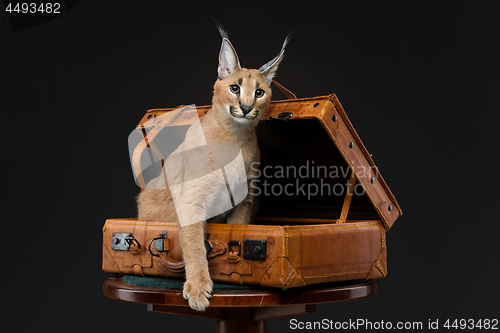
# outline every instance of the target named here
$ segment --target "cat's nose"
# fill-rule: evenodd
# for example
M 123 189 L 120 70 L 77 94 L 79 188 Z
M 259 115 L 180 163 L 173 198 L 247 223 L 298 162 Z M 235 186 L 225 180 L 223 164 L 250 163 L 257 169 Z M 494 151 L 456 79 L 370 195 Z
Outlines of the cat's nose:
M 244 115 L 246 115 L 251 111 L 253 107 L 252 106 L 242 105 L 240 107 Z

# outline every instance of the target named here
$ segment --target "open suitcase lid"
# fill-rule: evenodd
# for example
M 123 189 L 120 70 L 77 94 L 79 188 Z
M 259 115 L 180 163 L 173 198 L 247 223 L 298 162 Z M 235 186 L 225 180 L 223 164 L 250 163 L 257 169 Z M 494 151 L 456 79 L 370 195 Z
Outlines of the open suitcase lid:
M 356 181 L 360 183 L 363 189 L 384 225 L 386 229 L 390 229 L 395 221 L 402 213 L 401 209 L 392 193 L 377 168 L 350 121 L 335 94 L 311 98 L 272 101 L 262 119 L 279 122 L 291 121 L 302 119 L 315 119 L 319 121 L 346 163 L 355 175 Z M 137 128 L 156 127 L 155 119 L 166 118 L 159 116 L 178 108 L 149 109 L 140 122 Z M 192 124 L 193 120 L 185 117 L 192 117 L 193 113 L 188 113 L 183 117 L 178 117 L 169 121 L 169 126 L 179 126 Z M 133 163 L 139 161 L 144 147 L 149 143 L 145 140 L 134 151 Z M 196 106 L 197 112 L 200 117 L 209 110 L 212 106 Z

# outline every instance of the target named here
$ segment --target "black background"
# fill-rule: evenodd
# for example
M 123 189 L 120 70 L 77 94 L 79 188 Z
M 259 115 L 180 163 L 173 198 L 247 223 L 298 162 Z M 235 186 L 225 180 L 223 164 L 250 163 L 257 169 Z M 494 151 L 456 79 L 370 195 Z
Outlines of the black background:
M 186 1 L 80 1 L 67 13 L 38 26 L 14 32 L 2 7 L 1 42 L 2 182 L 2 315 L 7 332 L 98 332 L 171 330 L 213 329 L 209 320 L 149 313 L 145 306 L 108 299 L 102 293 L 102 283 L 107 275 L 101 271 L 101 230 L 106 218 L 135 216 L 136 188 L 129 165 L 127 138 L 147 109 L 185 104 L 210 105 L 221 40 L 208 13 L 220 20 L 227 29 L 244 67 L 257 68 L 275 56 L 289 31 L 295 31 L 276 79 L 303 98 L 335 92 L 405 213 L 388 233 L 388 276 L 380 281 L 380 293 L 364 299 L 318 306 L 317 312 L 296 319 L 321 320 L 421 321 L 455 319 L 500 319 L 498 279 L 499 254 L 498 173 L 498 114 L 500 9 L 497 1 L 329 1 L 317 6 L 308 2 L 220 1 L 193 3 Z M 269 331 L 289 331 L 289 318 L 270 321 Z

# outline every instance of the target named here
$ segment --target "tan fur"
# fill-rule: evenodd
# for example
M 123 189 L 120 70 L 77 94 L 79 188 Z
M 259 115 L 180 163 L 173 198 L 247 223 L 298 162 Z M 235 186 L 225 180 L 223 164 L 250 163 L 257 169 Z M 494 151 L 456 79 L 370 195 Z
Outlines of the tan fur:
M 215 84 L 212 107 L 200 120 L 204 135 L 208 144 L 215 142 L 226 142 L 235 144 L 240 147 L 244 162 L 247 180 L 251 179 L 256 176 L 256 169 L 251 167 L 252 163 L 260 162 L 260 158 L 255 127 L 268 106 L 271 99 L 271 90 L 269 86 L 269 76 L 254 69 L 239 68 L 239 62 L 233 67 L 229 68 Z M 141 220 L 170 221 L 178 223 L 179 235 L 185 263 L 186 277 L 183 294 L 193 309 L 203 311 L 209 304 L 209 300 L 213 285 L 209 273 L 206 252 L 204 245 L 204 237 L 205 209 L 213 204 L 212 200 L 221 189 L 211 183 L 205 183 L 199 181 L 186 191 L 187 195 L 174 207 L 172 196 L 168 187 L 164 190 L 146 189 L 142 191 L 138 197 L 138 218 Z M 231 211 L 227 213 L 210 220 L 220 222 L 225 216 L 227 223 L 238 224 L 249 223 L 253 218 L 256 208 L 254 194 L 249 186 L 247 197 Z M 189 148 L 196 145 L 195 129 L 191 126 L 186 135 L 185 139 L 176 151 Z M 180 225 L 177 213 L 196 217 L 200 222 L 184 226 Z M 168 165 L 170 172 L 182 172 L 182 165 Z M 252 106 L 252 110 L 245 115 L 240 105 Z M 230 44 L 233 53 L 234 50 L 227 39 L 224 39 L 220 57 L 224 58 L 223 52 L 232 52 L 224 49 L 224 41 Z M 231 85 L 239 85 L 239 94 L 232 93 L 230 89 Z M 264 95 L 260 98 L 256 98 L 256 89 L 263 89 Z M 202 200 L 203 204 L 194 204 L 196 198 Z M 161 174 L 158 179 L 151 182 L 160 181 Z M 220 64 L 225 61 L 220 59 Z

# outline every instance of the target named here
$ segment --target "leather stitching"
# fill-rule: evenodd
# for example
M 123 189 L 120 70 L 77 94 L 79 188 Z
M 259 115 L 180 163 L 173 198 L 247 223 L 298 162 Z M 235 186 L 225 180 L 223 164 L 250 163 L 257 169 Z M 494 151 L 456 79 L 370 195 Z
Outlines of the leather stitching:
M 209 254 L 208 258 L 211 259 L 217 256 L 225 253 L 226 252 L 226 248 L 225 244 L 219 241 L 212 237 L 210 237 L 210 240 L 220 246 L 222 246 L 222 249 L 217 252 L 211 253 Z
M 219 267 L 219 275 L 228 275 L 230 276 L 235 273 L 240 275 L 241 276 L 249 276 L 253 275 L 253 270 L 251 262 L 245 262 L 246 266 L 247 264 L 249 268 L 249 274 L 244 274 L 243 269 L 242 267 L 243 263 L 242 261 L 238 262 L 239 266 L 239 273 L 237 267 L 235 270 L 231 269 L 231 266 L 234 266 L 235 263 L 232 263 L 228 261 L 221 260 Z M 226 274 L 222 272 L 223 262 L 227 262 L 228 264 L 229 270 L 229 274 Z
M 318 119 L 322 122 L 323 126 L 330 134 L 333 140 L 338 143 L 337 147 L 342 153 L 345 159 L 348 159 L 351 164 L 354 164 L 348 156 L 350 156 L 346 152 L 342 147 L 332 132 L 323 119 L 318 117 Z M 340 124 L 350 140 L 354 142 L 355 141 L 350 134 L 350 133 L 343 120 L 340 123 Z M 388 220 L 385 216 L 381 211 L 378 206 L 374 205 L 375 209 L 380 213 L 379 215 L 383 216 L 386 221 L 389 225 Z M 386 195 L 385 191 L 379 191 L 386 200 L 386 202 L 391 202 Z M 373 197 L 368 190 L 364 192 L 370 197 L 370 198 L 373 203 L 375 201 Z M 359 152 L 359 156 L 363 156 L 357 145 L 355 145 L 355 149 Z M 363 185 L 366 189 L 367 187 L 363 180 L 358 179 Z M 367 162 L 362 160 L 363 165 L 366 169 L 367 166 Z M 367 169 L 370 169 L 369 165 L 368 167 Z
M 107 253 L 110 260 L 113 265 L 120 274 L 121 272 L 118 265 L 117 265 L 108 249 L 107 248 L 107 247 L 103 245 L 103 249 L 105 249 L 106 253 Z
M 273 263 L 270 267 L 264 274 L 261 280 L 261 286 L 264 286 L 264 280 L 267 274 L 273 269 L 276 264 L 282 257 L 278 257 Z
M 376 223 L 378 224 L 358 225 L 336 225 L 328 226 L 313 228 L 299 228 L 293 229 L 293 227 L 288 229 L 290 230 L 288 231 L 295 232 L 307 231 L 322 230 L 333 229 L 340 228 L 338 229 L 349 228 L 360 228 L 373 227 L 377 227 L 382 230 L 383 230 L 380 224 Z
M 382 250 L 381 250 L 377 259 L 369 272 L 368 277 L 367 275 L 366 279 L 370 279 L 374 272 L 376 267 L 381 273 L 382 273 L 384 277 L 387 275 L 387 271 L 384 267 L 381 262 L 382 257 L 385 255 L 387 250 L 385 246 L 382 246 Z
M 261 286 L 264 286 L 264 281 L 267 275 L 274 267 L 278 261 L 282 260 L 286 260 L 289 264 L 294 276 L 291 279 L 290 275 L 285 282 L 283 286 L 287 286 L 295 279 L 296 275 L 300 277 L 302 281 L 304 286 L 306 285 L 304 277 L 298 272 L 291 263 L 289 259 L 285 257 L 278 257 L 273 263 L 269 269 L 265 272 L 261 280 Z
M 387 276 L 387 271 L 385 270 L 383 266 L 380 262 L 380 260 L 376 265 L 376 266 L 385 278 L 386 274 Z
M 177 224 L 167 223 L 158 223 L 143 222 L 139 221 L 134 223 L 135 222 L 126 223 L 128 222 L 119 222 L 109 221 L 108 224 L 119 225 L 144 226 L 143 225 L 153 226 L 176 227 L 177 227 Z M 261 228 L 240 228 L 224 227 L 220 227 L 211 225 L 207 225 L 208 229 L 225 230 L 242 230 L 263 231 L 267 231 L 274 230 L 278 231 L 282 229 L 282 227 L 280 226 L 264 228 L 260 227 Z
M 357 272 L 351 272 L 339 273 L 323 275 L 315 276 L 306 276 L 303 278 L 307 279 L 318 278 L 322 278 L 329 277 L 346 275 L 359 274 L 366 274 L 370 272 L 371 271 L 361 271 Z

